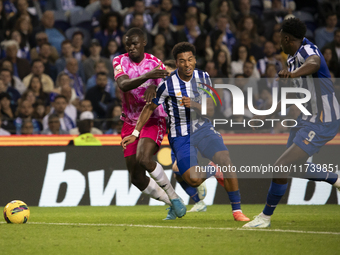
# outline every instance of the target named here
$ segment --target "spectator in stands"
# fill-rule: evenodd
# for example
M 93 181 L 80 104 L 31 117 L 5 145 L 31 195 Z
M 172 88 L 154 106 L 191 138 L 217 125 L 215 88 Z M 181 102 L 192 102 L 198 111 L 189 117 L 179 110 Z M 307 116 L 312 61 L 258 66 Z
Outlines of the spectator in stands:
M 71 101 L 72 97 L 72 90 L 70 86 L 66 85 L 65 85 L 61 87 L 61 93 L 59 93 L 65 97 L 67 101 L 67 105 L 65 109 L 65 113 L 71 118 L 74 123 L 76 123 L 77 115 L 77 110 L 75 106 L 73 105 L 73 101 Z
M 164 12 L 170 15 L 170 21 L 173 25 L 178 26 L 180 26 L 184 24 L 184 18 L 176 8 L 174 8 L 172 0 L 161 0 L 160 3 L 160 8 L 161 12 Z
M 90 100 L 92 104 L 94 110 L 97 114 L 99 119 L 100 118 L 105 118 L 108 104 L 112 101 L 112 99 L 109 93 L 105 91 L 105 90 L 107 83 L 107 74 L 103 72 L 97 74 L 96 85 L 96 86 L 92 88 L 87 91 L 85 99 Z
M 273 43 L 274 42 L 268 41 L 264 44 L 264 48 L 263 52 L 265 55 L 265 57 L 261 59 L 257 62 L 257 68 L 261 76 L 264 76 L 266 71 L 266 66 L 269 64 L 273 64 L 276 68 L 277 72 L 278 72 L 283 69 L 282 66 L 283 68 L 282 62 L 279 60 L 277 59 L 281 59 L 280 55 L 276 55 L 276 50 Z
M 152 31 L 151 30 L 151 35 L 155 36 L 160 33 L 164 35 L 166 39 L 166 43 L 167 47 L 173 48 L 173 47 L 177 42 L 177 29 L 174 25 L 170 23 L 170 15 L 167 13 L 160 13 L 158 18 L 158 22 L 155 25 Z
M 32 61 L 31 68 L 31 73 L 24 78 L 23 81 L 24 84 L 27 88 L 31 80 L 34 75 L 39 77 L 40 78 L 43 85 L 43 91 L 47 93 L 51 92 L 54 88 L 54 83 L 52 79 L 48 75 L 44 73 L 45 69 L 43 62 L 39 59 L 35 59 L 37 60 Z
M 112 63 L 113 59 L 121 54 L 118 50 L 119 47 L 117 43 L 114 39 L 111 39 L 108 43 L 108 45 L 104 48 L 102 52 L 102 56 L 108 59 L 109 59 L 110 63 Z
M 103 72 L 107 74 L 109 74 L 106 64 L 106 63 L 100 60 L 101 61 L 96 62 L 95 65 L 95 72 L 88 80 L 86 86 L 86 90 L 88 90 L 96 86 L 96 84 L 97 74 Z M 108 82 L 105 88 L 105 91 L 109 93 L 110 93 L 111 97 L 114 98 L 115 98 L 115 92 L 116 88 L 114 80 L 108 77 Z M 113 77 L 112 75 L 111 77 Z
M 53 93 L 50 94 L 51 101 L 54 101 L 54 98 L 61 93 L 61 91 L 62 87 L 67 86 L 71 88 L 72 94 L 70 101 L 73 102 L 77 97 L 77 95 L 74 88 L 71 87 L 71 84 L 71 80 L 69 76 L 64 72 L 60 72 L 57 78 L 56 83 L 55 90 L 54 88 Z
M 89 54 L 88 50 L 84 47 L 83 42 L 84 44 L 84 34 L 80 31 L 76 31 L 78 32 L 73 33 L 72 37 L 73 55 L 78 61 L 82 61 L 86 60 L 86 59 Z
M 3 43 L 5 47 L 6 57 L 2 60 L 1 61 L 1 65 L 3 61 L 7 60 L 11 62 L 13 67 L 13 74 L 22 80 L 23 78 L 29 74 L 30 70 L 30 65 L 28 60 L 22 58 L 18 58 L 17 55 L 19 49 L 19 45 L 16 41 L 12 40 L 8 40 L 10 41 L 3 42 Z
M 44 104 L 46 106 L 50 104 L 49 97 L 49 95 L 45 92 L 43 90 L 43 85 L 39 75 L 33 75 L 31 78 L 30 83 L 29 81 L 28 89 L 32 90 L 36 99 L 37 100 L 41 100 Z
M 28 60 L 29 62 L 30 60 L 30 48 L 29 44 L 25 42 L 22 38 L 22 37 L 21 33 L 17 30 L 13 30 L 10 35 L 10 39 L 13 40 L 15 40 L 19 45 L 20 49 L 18 50 L 17 57 L 19 58 L 23 58 Z
M 17 21 L 15 25 L 14 30 L 20 31 L 19 32 L 22 38 L 23 45 L 29 47 L 30 49 L 30 45 L 29 40 L 30 39 L 32 35 L 33 29 L 31 22 L 30 17 L 26 15 L 22 15 Z M 29 49 L 28 50 L 29 52 Z
M 145 22 L 143 19 L 143 14 L 135 13 L 133 16 L 133 18 L 129 28 L 133 28 L 134 27 L 139 28 L 144 31 L 145 35 L 146 35 L 146 39 L 147 43 L 145 47 L 145 50 L 148 51 L 151 49 L 152 43 L 152 39 L 151 35 L 147 29 L 145 27 Z
M 199 8 L 197 6 L 195 1 L 193 0 L 189 0 L 187 5 L 187 9 L 186 13 L 190 14 L 188 15 L 193 15 L 197 17 L 197 21 L 199 25 L 203 27 L 205 22 L 207 18 L 207 15 L 201 12 Z
M 203 28 L 198 25 L 197 16 L 188 14 L 186 14 L 185 21 L 185 25 L 183 29 L 178 32 L 178 41 L 186 41 L 192 44 L 194 44 L 197 37 L 202 33 L 203 33 Z
M 88 111 L 93 112 L 93 109 L 92 104 L 90 100 L 83 100 L 81 101 L 80 102 L 80 115 L 83 112 Z
M 257 31 L 257 25 L 255 24 L 254 17 L 249 15 L 245 15 L 247 16 L 243 16 L 243 17 L 238 24 L 237 38 L 243 31 L 244 31 L 248 32 L 250 36 L 253 43 L 260 47 L 262 47 L 264 42 L 267 40 L 262 36 L 261 38 L 258 34 Z
M 66 63 L 66 68 L 65 66 L 64 72 L 70 77 L 71 81 L 71 87 L 75 89 L 77 96 L 81 101 L 84 97 L 85 89 L 83 80 L 81 76 L 79 76 L 79 74 L 78 61 L 74 58 L 69 58 Z
M 51 45 L 47 43 L 43 43 L 40 48 L 39 55 L 38 59 L 40 59 L 44 65 L 44 73 L 47 75 L 55 82 L 57 77 L 57 69 L 54 63 L 51 59 Z
M 332 55 L 333 55 L 332 49 L 328 47 L 324 47 L 321 51 L 325 59 L 327 65 L 329 69 L 334 75 L 336 77 L 340 77 L 340 67 L 339 63 L 335 60 L 334 59 Z
M 75 123 L 73 121 L 65 112 L 65 110 L 67 106 L 67 101 L 66 97 L 62 95 L 59 95 L 55 97 L 55 101 L 53 102 L 53 106 L 54 108 L 52 112 L 44 117 L 43 121 L 43 125 L 44 129 L 47 129 L 48 127 L 48 119 L 50 114 L 54 113 L 58 115 L 61 127 L 63 130 L 68 131 L 73 128 L 75 127 Z
M 85 60 L 83 66 L 84 66 L 85 78 L 85 82 L 87 82 L 89 78 L 93 76 L 95 73 L 95 64 L 100 61 L 105 63 L 107 70 L 109 70 L 109 77 L 113 77 L 113 70 L 111 62 L 106 58 L 100 56 L 100 51 L 101 53 L 102 48 L 100 44 L 97 39 L 93 39 L 91 42 L 89 50 L 90 54 L 89 58 Z
M 104 15 L 114 11 L 114 10 L 111 5 L 111 0 L 99 0 L 100 4 L 100 9 L 94 12 L 93 16 L 92 17 L 92 28 L 94 33 L 96 33 L 100 31 L 100 20 Z
M 81 113 L 80 116 L 79 120 L 81 120 L 78 123 L 84 120 L 89 120 L 91 128 L 89 133 L 96 135 L 102 135 L 103 133 L 102 131 L 95 127 L 94 126 L 94 116 L 92 112 L 90 111 L 85 111 Z M 70 134 L 73 135 L 79 135 L 80 133 L 79 128 L 77 127 L 75 128 L 70 130 Z M 79 124 L 78 125 L 79 127 Z
M 11 86 L 11 73 L 9 70 L 5 69 L 1 69 L 0 72 L 0 78 L 3 82 L 5 89 L 4 93 L 5 92 L 9 94 L 11 99 L 11 106 L 13 110 L 16 110 L 18 104 L 18 100 L 21 96 L 19 92 L 15 88 Z
M 33 127 L 33 132 L 31 133 L 38 134 L 39 134 L 42 129 L 41 126 L 40 122 L 35 119 L 32 118 L 33 111 L 33 107 L 31 103 L 27 100 L 23 100 L 19 105 L 18 110 L 18 116 L 15 120 L 14 122 L 16 129 L 16 134 L 21 134 L 23 123 L 26 121 L 31 121 Z
M 133 12 L 130 13 L 126 15 L 124 22 L 124 26 L 127 31 L 128 29 L 132 23 L 133 18 L 134 20 L 135 14 L 139 14 L 142 15 L 142 19 L 146 30 L 149 32 L 151 32 L 153 26 L 153 22 L 152 18 L 149 14 L 145 12 L 145 4 L 143 0 L 136 0 L 133 8 Z
M 266 88 L 267 89 L 269 89 L 271 95 L 272 93 L 272 88 L 279 88 L 279 83 L 276 78 L 277 78 L 277 75 L 276 66 L 273 64 L 268 63 L 266 67 L 266 72 L 265 70 L 264 78 L 259 80 L 258 83 L 258 87 L 259 91 L 261 91 Z M 263 109 L 270 109 L 268 108 L 260 108 Z M 261 99 L 261 96 L 260 97 Z
M 152 49 L 151 53 L 160 60 L 162 61 L 160 62 L 164 62 L 166 57 L 165 51 L 162 47 L 156 46 L 155 45 Z
M 241 44 L 247 47 L 249 53 L 248 56 L 250 59 L 254 58 L 254 61 L 258 61 L 260 59 L 264 57 L 262 49 L 253 43 L 249 33 L 247 31 L 243 31 L 240 35 L 239 41 L 235 46 L 233 52 L 232 50 L 232 55 L 237 54 L 235 51 L 239 48 L 237 46 L 241 45 Z
M 233 60 L 231 63 L 231 70 L 232 76 L 239 73 L 243 73 L 243 69 L 244 63 L 250 59 L 253 60 L 250 62 L 255 63 L 254 58 L 250 58 L 249 53 L 249 51 L 245 45 L 239 45 L 239 46 L 235 48 L 235 52 L 233 55 Z M 254 72 L 252 73 L 254 78 L 260 78 L 260 75 L 258 71 L 255 66 Z
M 251 87 L 253 91 L 253 96 L 255 101 L 257 101 L 259 97 L 259 95 L 258 84 L 257 84 L 259 76 L 258 72 L 254 63 L 248 60 L 244 62 L 243 67 L 243 74 L 246 79 L 247 77 L 247 83 L 242 90 L 247 91 L 248 87 Z M 254 73 L 257 72 L 257 74 Z
M 40 122 L 42 127 L 42 121 L 48 111 L 49 113 L 51 108 L 48 105 L 46 108 L 45 103 L 38 99 L 33 105 L 34 110 L 32 116 L 32 117 Z
M 32 60 L 34 60 L 40 57 L 39 55 L 40 53 L 40 49 L 43 44 L 49 43 L 47 34 L 44 32 L 40 32 L 36 34 L 35 39 L 37 46 L 31 49 L 30 54 Z M 50 51 L 49 60 L 54 64 L 59 57 L 59 54 L 56 48 L 50 44 Z
M 24 119 L 21 125 L 21 129 L 19 134 L 18 132 L 17 135 L 21 134 L 22 135 L 29 135 L 38 134 L 40 133 L 35 133 L 33 121 L 29 119 L 25 119 L 25 121 Z
M 33 106 L 36 102 L 36 97 L 33 91 L 34 90 L 28 89 L 23 93 L 23 94 L 21 98 L 18 101 L 19 106 L 22 101 L 26 101 L 26 100 Z
M 232 52 L 232 49 L 235 43 L 236 43 L 236 39 L 231 31 L 229 27 L 228 18 L 226 15 L 222 15 L 222 14 L 217 17 L 217 23 L 215 29 L 215 30 L 219 30 L 223 32 L 222 39 L 222 43 L 226 45 L 229 51 Z
M 17 13 L 9 19 L 6 26 L 8 31 L 12 30 L 14 28 L 17 21 L 20 17 L 25 16 L 29 16 L 29 17 L 31 21 L 31 25 L 34 27 L 38 26 L 38 17 L 31 14 L 28 10 L 29 5 L 27 0 L 18 0 L 17 3 Z
M 70 133 L 66 131 L 61 128 L 59 117 L 57 114 L 50 114 L 48 118 L 48 128 L 43 130 L 41 133 L 41 134 L 48 135 L 57 135 L 64 134 L 68 134 Z
M 214 55 L 213 60 L 218 71 L 217 74 L 218 77 L 223 77 L 225 78 L 230 77 L 231 72 L 230 69 L 230 61 L 228 64 L 228 59 L 226 54 L 225 51 L 221 50 L 217 50 L 219 51 L 215 51 Z
M 340 29 L 336 29 L 334 33 L 334 40 L 330 43 L 325 46 L 326 47 L 331 49 L 332 51 L 332 60 L 333 60 L 339 63 L 340 61 Z
M 336 26 L 338 21 L 337 16 L 335 12 L 331 12 L 327 14 L 326 19 L 326 26 L 324 27 L 318 28 L 315 32 L 315 42 L 317 46 L 321 49 L 327 44 L 332 42 L 334 38 L 334 31 L 336 30 Z
M 235 18 L 236 12 L 235 12 L 233 4 L 228 0 L 220 0 L 216 1 L 212 1 L 216 3 L 216 9 L 211 9 L 211 13 L 210 17 L 206 20 L 205 25 L 205 27 L 207 31 L 211 31 L 215 26 L 216 28 L 216 23 L 217 19 L 215 18 L 221 15 L 226 15 L 228 18 L 229 24 L 229 28 L 234 34 L 236 31 L 236 27 L 233 21 Z
M 218 73 L 218 71 L 216 67 L 214 62 L 213 61 L 209 61 L 209 63 L 208 61 L 205 67 L 205 70 L 209 75 L 211 78 L 216 78 Z
M 8 130 L 12 133 L 15 133 L 15 127 L 13 122 L 14 116 L 14 112 L 11 106 L 11 98 L 9 94 L 5 92 L 1 92 L 0 95 L 0 106 L 2 118 L 2 123 L 1 127 L 2 127 L 7 130 Z M 0 83 L 0 88 L 1 86 L 1 81 Z
M 1 76 L 3 81 L 7 86 L 15 88 L 20 94 L 23 94 L 25 92 L 26 88 L 26 87 L 18 77 L 14 76 L 13 75 L 13 66 L 11 62 L 7 60 L 4 60 L 2 63 L 2 69 L 6 69 L 7 71 L 8 72 L 4 72 L 2 76 L 0 75 Z M 0 72 L 1 74 L 1 70 Z
M 68 145 L 83 146 L 100 146 L 102 145 L 100 141 L 96 138 L 94 137 L 92 131 L 91 133 L 93 126 L 93 121 L 94 117 L 92 113 L 90 112 L 83 112 L 80 117 L 80 121 L 78 122 L 78 126 L 80 135 L 73 140 L 70 141 Z
M 44 32 L 47 34 L 49 43 L 56 48 L 59 54 L 61 53 L 61 45 L 64 40 L 65 40 L 65 36 L 55 28 L 54 27 L 55 20 L 53 11 L 45 11 L 42 17 L 41 22 L 41 26 L 37 28 L 37 32 Z
M 10 136 L 10 132 L 9 132 L 6 130 L 2 128 L 2 115 L 0 111 L 0 136 Z
M 121 132 L 124 122 L 118 117 L 113 117 L 112 120 L 108 121 L 107 126 L 108 124 L 109 129 L 104 133 L 106 134 L 110 134 L 117 135 L 121 134 Z M 115 106 L 118 107 L 120 106 Z
M 116 12 L 111 12 L 109 13 L 104 15 L 101 21 L 101 31 L 97 32 L 94 36 L 101 44 L 102 47 L 105 47 L 111 39 L 115 39 L 119 46 L 120 51 L 123 47 L 122 40 L 123 33 L 120 29 L 122 23 L 120 14 Z

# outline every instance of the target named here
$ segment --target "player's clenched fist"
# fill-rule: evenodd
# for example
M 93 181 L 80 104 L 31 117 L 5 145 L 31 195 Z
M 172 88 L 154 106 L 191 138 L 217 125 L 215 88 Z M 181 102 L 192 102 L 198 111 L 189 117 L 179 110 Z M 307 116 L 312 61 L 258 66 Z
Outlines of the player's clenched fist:
M 136 136 L 131 135 L 126 137 L 122 140 L 121 145 L 123 148 L 124 149 L 126 149 L 126 146 L 129 144 L 133 143 L 137 138 Z

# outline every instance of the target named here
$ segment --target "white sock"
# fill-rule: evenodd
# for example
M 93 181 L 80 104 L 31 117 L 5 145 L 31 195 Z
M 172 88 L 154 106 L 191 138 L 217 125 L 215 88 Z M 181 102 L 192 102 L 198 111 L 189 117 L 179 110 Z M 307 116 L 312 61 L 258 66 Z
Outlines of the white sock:
M 238 209 L 240 210 L 232 210 L 232 213 L 238 212 L 242 212 L 242 210 Z
M 153 172 L 150 173 L 150 175 L 157 183 L 166 193 L 169 197 L 171 199 L 179 198 L 178 197 L 178 196 L 175 192 L 175 191 L 165 173 L 162 166 L 157 162 L 156 163 L 156 167 Z
M 271 218 L 271 216 L 270 215 L 266 215 L 262 213 L 264 212 L 261 212 L 260 216 L 265 219 L 270 220 Z
M 155 181 L 151 178 L 150 177 L 150 181 L 146 189 L 141 192 L 148 195 L 152 198 L 162 201 L 171 206 L 172 205 L 170 201 L 168 196 L 163 189 L 161 189 Z

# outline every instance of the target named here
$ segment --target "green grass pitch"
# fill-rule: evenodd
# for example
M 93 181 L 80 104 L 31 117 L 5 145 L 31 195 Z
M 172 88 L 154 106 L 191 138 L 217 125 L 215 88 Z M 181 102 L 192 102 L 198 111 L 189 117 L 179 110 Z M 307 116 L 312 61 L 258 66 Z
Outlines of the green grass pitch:
M 165 206 L 145 206 L 123 207 L 114 206 L 102 207 L 83 206 L 67 208 L 47 208 L 31 207 L 31 216 L 28 223 L 20 225 L 8 224 L 2 218 L 0 226 L 0 254 L 124 254 L 239 254 L 339 254 L 340 228 L 340 209 L 338 205 L 309 206 L 297 206 L 279 205 L 272 219 L 272 227 L 265 230 L 245 230 L 240 227 L 245 223 L 233 221 L 230 205 L 215 205 L 208 207 L 207 212 L 199 213 L 188 213 L 183 218 L 172 221 L 163 221 L 167 213 Z M 243 205 L 243 210 L 246 215 L 251 218 L 261 212 L 263 205 Z

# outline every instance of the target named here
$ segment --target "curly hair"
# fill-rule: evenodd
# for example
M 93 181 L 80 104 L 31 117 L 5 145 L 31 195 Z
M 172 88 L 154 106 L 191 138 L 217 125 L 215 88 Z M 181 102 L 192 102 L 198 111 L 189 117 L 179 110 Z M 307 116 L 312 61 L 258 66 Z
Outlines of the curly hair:
M 187 42 L 182 42 L 177 44 L 176 44 L 173 49 L 173 55 L 175 60 L 177 60 L 177 55 L 186 52 L 192 52 L 194 56 L 196 54 L 196 50 L 194 45 Z
M 307 30 L 306 26 L 300 19 L 296 18 L 291 18 L 284 20 L 281 27 L 283 32 L 291 35 L 298 39 L 303 39 L 305 35 Z

